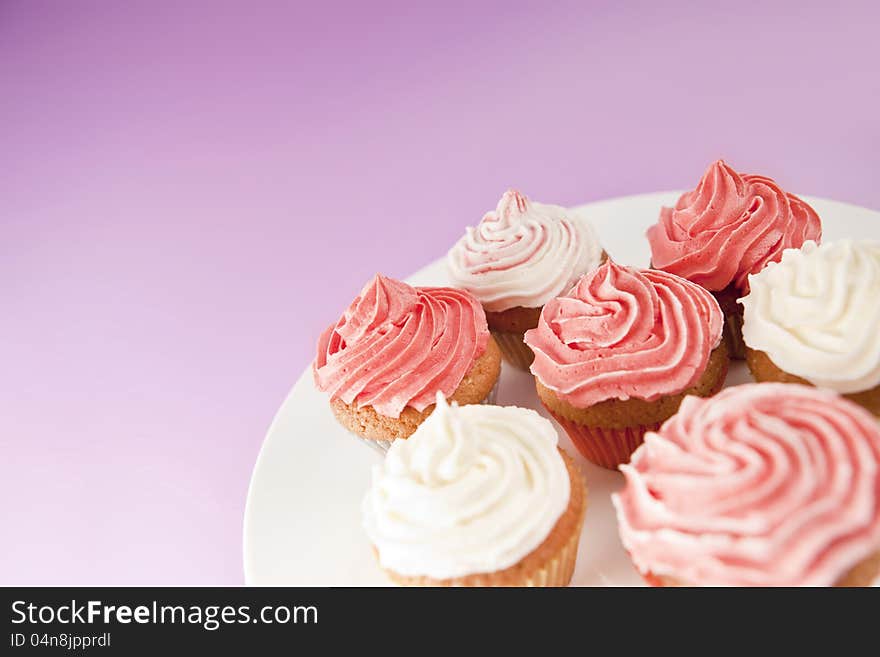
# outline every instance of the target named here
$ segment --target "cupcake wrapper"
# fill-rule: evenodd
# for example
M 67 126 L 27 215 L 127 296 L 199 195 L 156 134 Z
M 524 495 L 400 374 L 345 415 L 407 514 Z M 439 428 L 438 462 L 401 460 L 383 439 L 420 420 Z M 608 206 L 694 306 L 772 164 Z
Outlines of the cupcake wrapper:
M 576 563 L 580 535 L 582 530 L 583 520 L 581 520 L 577 530 L 558 554 L 540 569 L 520 583 L 510 584 L 512 586 L 535 587 L 565 587 L 569 585 L 573 576 Z
M 732 359 L 744 360 L 746 356 L 746 347 L 742 336 L 743 316 L 740 314 L 725 315 L 725 323 L 723 328 L 724 336 L 727 341 L 729 354 Z
M 360 441 L 360 442 L 373 450 L 378 452 L 384 456 L 394 441 L 392 440 L 381 440 L 364 438 L 356 434 L 352 433 L 352 435 Z
M 500 377 L 495 383 L 486 398 L 480 403 L 487 405 L 495 405 L 497 400 L 498 391 L 500 379 Z
M 566 432 L 573 444 L 583 457 L 596 465 L 616 471 L 619 465 L 629 462 L 631 455 L 643 441 L 644 435 L 647 431 L 655 431 L 659 428 L 661 423 L 634 426 L 618 429 L 586 426 L 559 416 L 548 408 L 547 410 Z
M 580 536 L 582 531 L 584 515 L 582 515 L 576 530 L 559 551 L 538 569 L 528 574 L 517 572 L 491 573 L 475 578 L 467 578 L 471 580 L 465 585 L 475 587 L 565 587 L 569 585 L 574 573 Z M 401 577 L 392 571 L 384 570 L 390 579 L 396 583 L 405 586 L 437 586 L 437 581 L 429 578 L 411 577 Z M 460 585 L 453 580 L 451 586 Z
M 524 343 L 523 339 L 524 333 L 519 333 L 498 331 L 492 330 L 491 334 L 500 348 L 505 361 L 517 368 L 524 371 L 528 371 L 531 364 L 534 359 L 534 355 L 530 348 Z
M 380 440 L 364 438 L 356 434 L 349 432 L 361 442 L 384 456 L 394 441 L 395 440 Z M 485 404 L 494 405 L 497 399 L 499 383 L 500 378 L 495 383 L 486 398 L 480 403 Z

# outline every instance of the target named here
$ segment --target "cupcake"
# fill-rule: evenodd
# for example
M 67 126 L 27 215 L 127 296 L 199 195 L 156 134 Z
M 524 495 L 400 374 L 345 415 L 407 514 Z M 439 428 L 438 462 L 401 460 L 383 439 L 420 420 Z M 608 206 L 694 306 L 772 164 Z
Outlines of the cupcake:
M 715 295 L 725 315 L 725 333 L 733 358 L 744 359 L 744 348 L 741 335 L 742 311 L 735 301 L 748 291 L 748 275 L 760 272 L 769 262 L 778 261 L 784 249 L 801 247 L 805 240 L 820 241 L 821 225 L 818 215 L 806 202 L 783 190 L 772 180 L 762 176 L 738 173 L 719 159 L 709 167 L 696 189 L 682 195 L 673 208 L 663 207 L 658 222 L 647 230 L 653 267 L 681 276 L 704 287 Z
M 449 252 L 447 260 L 448 275 L 453 285 L 471 292 L 485 308 L 489 328 L 501 348 L 505 360 L 520 369 L 527 370 L 534 356 L 523 341 L 523 333 L 536 326 L 543 305 L 564 292 L 583 274 L 595 268 L 606 258 L 590 224 L 584 218 L 577 218 L 566 208 L 533 202 L 517 191 L 509 190 L 502 197 L 495 210 L 487 213 L 476 227 L 468 227 L 465 234 Z
M 761 272 L 750 277 L 750 293 L 739 301 L 744 308 L 743 334 L 748 365 L 756 380 L 803 383 L 830 389 L 842 394 L 880 417 L 880 242 L 847 240 L 821 245 L 808 240 L 800 250 L 785 250 L 779 263 L 771 263 Z
M 622 542 L 642 576 L 655 586 L 866 586 L 880 575 L 880 425 L 864 409 L 830 391 L 800 385 L 763 383 L 730 387 L 711 399 L 685 398 L 677 415 L 664 424 L 658 433 L 649 433 L 629 464 L 620 467 L 625 476 L 625 488 L 613 497 Z
M 552 300 L 543 308 L 538 327 L 527 332 L 524 339 L 536 355 L 530 371 L 535 375 L 538 396 L 547 410 L 566 431 L 583 457 L 600 466 L 613 469 L 627 461 L 646 431 L 654 429 L 676 412 L 684 395 L 709 396 L 722 388 L 730 361 L 722 336 L 722 312 L 712 295 L 697 285 L 663 271 L 633 269 L 609 261 L 585 276 L 564 296 Z
M 435 411 L 408 440 L 393 443 L 383 463 L 374 467 L 372 485 L 363 502 L 364 526 L 382 569 L 398 584 L 412 586 L 567 586 L 573 573 L 586 506 L 586 488 L 576 464 L 557 447 L 558 436 L 552 424 L 532 410 L 514 407 L 448 405 L 441 395 L 437 396 Z
M 330 405 L 337 420 L 353 433 L 384 450 L 395 440 L 407 438 L 432 411 L 437 392 L 462 405 L 488 401 L 500 374 L 500 351 L 489 333 L 484 313 L 478 302 L 467 292 L 445 287 L 414 287 L 378 274 L 362 291 L 337 322 L 326 330 L 319 339 L 313 372 L 316 387 L 330 396 Z

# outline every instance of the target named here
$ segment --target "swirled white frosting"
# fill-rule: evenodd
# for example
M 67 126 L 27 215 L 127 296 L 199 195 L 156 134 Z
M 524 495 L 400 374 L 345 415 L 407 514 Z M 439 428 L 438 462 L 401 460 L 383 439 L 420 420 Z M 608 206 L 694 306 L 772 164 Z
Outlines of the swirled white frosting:
M 487 213 L 476 227 L 469 227 L 448 254 L 447 267 L 451 283 L 472 293 L 488 311 L 496 312 L 516 307 L 538 308 L 568 290 L 580 276 L 598 266 L 602 256 L 602 249 L 592 227 L 586 219 L 572 215 L 570 211 L 559 206 L 532 202 L 516 190 L 509 190 L 502 196 L 495 210 Z
M 551 423 L 530 409 L 479 405 L 449 406 L 439 393 L 435 410 L 408 440 L 394 441 L 383 464 L 374 468 L 372 485 L 363 503 L 364 526 L 383 567 L 405 576 L 425 576 L 442 579 L 503 570 L 519 562 L 545 540 L 568 505 L 571 487 L 567 468 L 557 448 L 557 433 Z
M 750 293 L 740 301 L 744 307 L 743 338 L 748 347 L 765 352 L 778 367 L 815 385 L 843 393 L 863 391 L 880 385 L 880 242 L 845 240 L 820 245 L 806 241 L 802 248 L 784 250 L 780 263 L 771 263 L 761 272 L 749 277 Z

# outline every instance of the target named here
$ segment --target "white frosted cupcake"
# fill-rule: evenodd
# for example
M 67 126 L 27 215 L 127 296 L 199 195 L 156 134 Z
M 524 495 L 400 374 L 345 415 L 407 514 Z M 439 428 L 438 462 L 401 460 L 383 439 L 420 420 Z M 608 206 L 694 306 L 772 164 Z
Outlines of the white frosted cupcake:
M 476 227 L 468 227 L 465 234 L 449 252 L 447 260 L 448 274 L 452 285 L 469 291 L 482 305 L 486 313 L 488 325 L 506 360 L 522 369 L 528 369 L 534 356 L 523 340 L 524 332 L 536 327 L 544 304 L 567 291 L 580 276 L 597 267 L 606 257 L 591 225 L 582 217 L 577 217 L 563 207 L 533 202 L 516 190 L 508 190 L 501 198 L 495 210 L 487 213 Z
M 750 293 L 739 301 L 744 307 L 743 339 L 747 347 L 747 363 L 756 380 L 808 384 L 833 390 L 858 403 L 876 415 L 880 415 L 880 242 L 845 240 L 820 245 L 808 240 L 801 249 L 785 250 L 779 263 L 771 263 L 761 272 L 749 277 Z
M 557 447 L 557 434 L 551 423 L 532 410 L 514 407 L 448 405 L 439 394 L 435 410 L 408 440 L 393 443 L 383 464 L 374 468 L 372 485 L 363 503 L 364 525 L 382 568 L 396 583 L 413 586 L 566 586 L 572 577 L 586 504 L 586 490 L 581 475 L 572 460 Z

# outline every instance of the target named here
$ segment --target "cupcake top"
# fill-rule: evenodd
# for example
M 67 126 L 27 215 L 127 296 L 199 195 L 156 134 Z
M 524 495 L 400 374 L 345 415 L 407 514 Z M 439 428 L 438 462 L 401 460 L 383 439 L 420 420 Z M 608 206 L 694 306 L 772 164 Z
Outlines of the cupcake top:
M 858 563 L 880 549 L 880 428 L 868 412 L 830 391 L 794 384 L 761 383 L 728 388 L 712 398 L 686 397 L 677 413 L 657 433 L 649 432 L 628 465 L 620 466 L 627 482 L 622 492 L 613 496 L 623 543 L 641 573 L 673 577 L 687 584 L 745 586 L 832 585 Z
M 706 368 L 711 351 L 720 344 L 723 318 L 720 307 L 710 293 L 687 280 L 662 271 L 636 269 L 608 262 L 581 278 L 568 293 L 547 303 L 542 311 L 538 326 L 525 334 L 525 341 L 536 355 L 530 370 L 542 384 L 576 407 L 584 408 L 605 400 L 637 398 L 650 401 L 664 395 L 676 394 L 695 384 Z
M 662 207 L 658 223 L 648 229 L 647 236 L 651 249 L 653 266 L 686 278 L 712 291 L 721 291 L 732 283 L 740 290 L 747 290 L 747 277 L 762 270 L 767 263 L 779 259 L 784 249 L 800 247 L 806 239 L 820 241 L 821 225 L 818 215 L 808 204 L 792 194 L 785 192 L 772 180 L 763 176 L 739 173 L 719 159 L 709 167 L 695 190 L 683 194 L 673 208 Z
M 434 402 L 436 393 L 451 396 L 475 362 L 485 351 L 489 337 L 485 314 L 478 302 L 465 291 L 442 287 L 415 287 L 377 274 L 363 289 L 336 324 L 329 327 L 320 337 L 312 374 L 317 388 L 349 404 L 355 403 L 360 407 L 371 405 L 380 414 L 396 418 L 407 405 L 421 411 Z
M 557 434 L 550 422 L 530 409 L 479 405 L 451 406 L 438 394 L 436 408 L 410 438 L 393 443 L 383 464 L 374 467 L 372 485 L 362 505 L 365 530 L 377 550 L 381 566 L 402 575 L 443 579 L 503 570 L 522 560 L 548 537 L 569 503 L 570 477 L 557 445 Z
M 750 277 L 750 293 L 740 301 L 744 307 L 743 337 L 748 346 L 765 352 L 777 366 L 816 385 L 844 393 L 858 392 L 880 386 L 880 242 L 846 240 L 819 246 L 808 240 L 801 250 L 785 250 L 780 263 L 772 263 L 761 272 Z
M 584 218 L 574 218 L 570 212 L 562 207 L 531 202 L 518 191 L 509 190 L 502 197 L 495 210 L 487 213 L 476 227 L 468 227 L 465 234 L 449 252 L 447 260 L 448 274 L 453 285 L 469 291 L 479 300 L 487 311 L 497 312 L 517 307 L 538 308 L 568 289 L 579 276 L 597 266 L 602 259 L 602 249 L 590 224 Z

